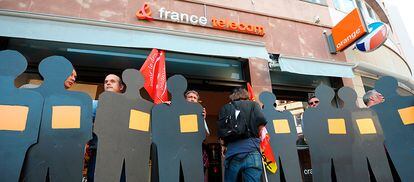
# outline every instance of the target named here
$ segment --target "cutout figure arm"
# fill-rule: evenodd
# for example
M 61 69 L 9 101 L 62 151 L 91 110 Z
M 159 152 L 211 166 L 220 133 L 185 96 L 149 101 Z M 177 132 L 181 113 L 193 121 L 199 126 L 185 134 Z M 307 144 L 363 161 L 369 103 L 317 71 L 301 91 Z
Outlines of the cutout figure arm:
M 83 118 L 85 119 L 84 123 L 85 131 L 87 131 L 87 136 L 86 134 L 87 140 L 93 139 L 92 138 L 92 127 L 93 123 L 92 110 L 92 105 L 89 103 L 92 103 L 92 100 L 89 95 L 88 95 L 84 93 L 80 93 L 80 94 L 82 97 L 83 104 L 82 115 L 84 116 Z
M 256 124 L 258 127 L 261 126 L 265 126 L 267 123 L 267 121 L 262 111 L 262 110 L 257 102 L 254 102 L 253 111 L 254 117 L 255 115 L 255 120 Z

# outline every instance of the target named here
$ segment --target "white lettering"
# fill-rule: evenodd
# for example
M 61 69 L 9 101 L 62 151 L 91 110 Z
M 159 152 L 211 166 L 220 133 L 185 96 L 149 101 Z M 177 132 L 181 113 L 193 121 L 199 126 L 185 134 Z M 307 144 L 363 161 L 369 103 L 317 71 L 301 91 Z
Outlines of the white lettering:
M 182 13 L 180 17 L 180 21 L 183 22 L 188 23 L 189 21 L 188 14 Z M 185 16 L 185 20 L 184 22 L 184 18 Z
M 312 169 L 304 169 L 304 174 L 307 175 L 311 174 L 312 176 Z
M 199 17 L 195 15 L 189 15 L 189 14 L 172 11 L 168 11 L 163 7 L 162 7 L 158 10 L 160 14 L 160 16 L 159 14 L 160 19 L 164 19 L 169 20 L 173 22 L 176 22 L 189 23 L 193 25 L 197 25 L 206 26 L 208 22 L 208 20 L 207 18 L 203 16 Z
M 336 46 L 337 49 L 341 47 L 345 44 L 355 39 L 357 36 L 358 35 L 362 32 L 361 31 L 360 26 L 358 29 L 353 32 L 353 33 L 349 35 L 344 39 L 339 42 Z
M 165 19 L 168 19 L 168 15 L 170 14 L 170 11 L 165 11 Z
M 199 18 L 199 24 L 204 26 L 207 25 L 207 18 L 202 16 L 202 17 Z
M 194 15 L 191 15 L 190 18 L 190 23 L 194 25 L 196 25 L 198 22 L 198 17 Z
M 171 16 L 171 20 L 175 22 L 180 22 L 179 18 L 179 14 L 176 12 L 172 11 Z
M 163 13 L 164 15 L 165 8 L 160 8 L 159 11 L 161 20 L 163 17 Z

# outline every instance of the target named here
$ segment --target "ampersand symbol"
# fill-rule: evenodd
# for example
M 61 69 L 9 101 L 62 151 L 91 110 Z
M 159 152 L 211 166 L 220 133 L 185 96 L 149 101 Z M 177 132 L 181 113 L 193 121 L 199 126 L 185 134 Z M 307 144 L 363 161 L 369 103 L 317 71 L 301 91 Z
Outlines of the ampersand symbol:
M 136 13 L 137 18 L 141 20 L 146 20 L 151 21 L 154 19 L 151 17 L 152 13 L 152 12 L 149 5 L 147 4 L 149 3 L 145 3 Z

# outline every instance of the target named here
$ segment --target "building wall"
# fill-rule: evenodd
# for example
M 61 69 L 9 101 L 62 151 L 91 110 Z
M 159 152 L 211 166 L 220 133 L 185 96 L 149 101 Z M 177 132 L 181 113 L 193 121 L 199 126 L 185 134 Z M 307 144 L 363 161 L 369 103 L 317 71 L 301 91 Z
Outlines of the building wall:
M 214 16 L 238 22 L 243 22 L 256 25 L 261 25 L 265 27 L 266 35 L 263 37 L 208 28 L 176 23 L 161 21 L 156 21 L 150 22 L 137 20 L 135 13 L 147 1 L 141 0 L 128 0 L 94 1 L 88 0 L 80 1 L 66 0 L 62 1 L 44 0 L 19 0 L 15 1 L 0 1 L 0 9 L 12 10 L 33 13 L 38 13 L 47 14 L 53 16 L 64 16 L 82 19 L 88 19 L 141 26 L 149 26 L 192 33 L 192 32 L 256 41 L 265 42 L 268 52 L 282 54 L 290 56 L 308 57 L 332 60 L 345 61 L 345 57 L 343 54 L 333 55 L 329 54 L 326 42 L 323 33 L 325 29 L 328 33 L 331 22 L 328 7 L 297 0 L 293 1 L 283 1 L 281 0 L 273 1 L 257 0 L 253 4 L 249 1 L 240 0 L 228 2 L 218 1 L 202 1 L 207 5 L 188 1 L 149 1 L 150 6 L 154 9 L 161 7 L 179 12 L 209 17 Z M 320 24 L 312 23 L 315 16 L 320 16 Z M 156 10 L 152 12 L 157 14 Z

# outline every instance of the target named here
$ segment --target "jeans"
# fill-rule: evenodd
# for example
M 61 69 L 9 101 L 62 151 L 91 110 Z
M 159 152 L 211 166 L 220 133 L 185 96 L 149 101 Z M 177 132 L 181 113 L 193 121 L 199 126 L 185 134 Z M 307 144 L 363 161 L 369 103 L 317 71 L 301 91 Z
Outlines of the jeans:
M 258 151 L 253 151 L 246 155 L 247 154 L 238 154 L 229 158 L 225 160 L 225 182 L 235 182 L 237 181 L 238 173 L 240 172 L 244 182 L 258 182 L 261 180 L 261 176 L 263 172 L 263 167 L 261 155 Z

